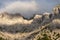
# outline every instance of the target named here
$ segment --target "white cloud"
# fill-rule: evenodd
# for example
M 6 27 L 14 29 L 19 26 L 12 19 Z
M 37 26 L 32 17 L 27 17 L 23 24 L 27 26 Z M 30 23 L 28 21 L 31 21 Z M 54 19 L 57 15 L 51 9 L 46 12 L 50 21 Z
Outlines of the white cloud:
M 16 1 L 18 2 L 14 2 L 6 6 L 3 10 L 9 13 L 21 13 L 23 16 L 30 16 L 34 13 L 32 12 L 36 12 L 38 8 L 36 3 L 34 1 L 30 2 L 24 2 Z M 29 15 L 27 15 L 27 14 L 28 14 Z
M 53 7 L 60 3 L 60 1 L 59 2 L 58 1 L 54 1 L 54 0 L 22 0 L 22 1 L 21 0 L 14 0 L 14 1 L 10 0 L 9 2 L 7 1 L 3 4 L 6 5 L 4 6 L 5 8 L 2 9 L 2 11 L 6 11 L 10 13 L 21 13 L 23 16 L 28 17 L 32 16 L 35 13 L 53 12 L 51 11 Z M 9 2 L 11 2 L 9 3 Z M 5 6 L 6 6 L 6 7 Z
M 20 12 L 24 11 L 22 12 L 31 11 L 29 10 L 35 11 L 37 8 L 35 3 L 23 2 L 15 2 L 11 4 L 6 7 L 7 12 L 8 11 L 12 11 L 11 10 L 16 13 L 18 11 L 22 11 Z

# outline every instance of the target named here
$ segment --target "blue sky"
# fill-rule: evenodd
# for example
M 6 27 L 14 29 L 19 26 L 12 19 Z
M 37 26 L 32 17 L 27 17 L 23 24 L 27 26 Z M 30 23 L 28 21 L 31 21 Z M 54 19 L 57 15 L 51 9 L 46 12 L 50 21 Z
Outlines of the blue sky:
M 30 16 L 35 13 L 39 13 L 50 12 L 52 11 L 52 8 L 58 4 L 60 4 L 60 0 L 0 0 L 0 9 L 2 10 L 6 10 L 4 11 L 15 13 L 16 12 L 20 13 L 20 11 L 23 16 L 27 16 L 27 17 Z M 11 7 L 14 5 L 16 7 Z M 28 15 L 29 16 L 26 15 L 27 13 Z M 19 7 L 18 8 L 18 6 L 19 6 Z M 24 9 L 23 10 L 23 8 L 24 8 Z M 25 9 L 26 9 L 26 10 L 25 11 Z M 23 14 L 24 14 L 25 15 L 23 15 Z
M 16 1 L 27 2 L 35 1 L 39 6 L 40 8 L 40 4 L 42 6 L 47 5 L 45 7 L 49 6 L 50 4 L 50 6 L 54 5 L 55 7 L 56 4 L 60 4 L 60 0 L 0 0 L 0 8 L 3 8 L 8 4 L 12 3 Z

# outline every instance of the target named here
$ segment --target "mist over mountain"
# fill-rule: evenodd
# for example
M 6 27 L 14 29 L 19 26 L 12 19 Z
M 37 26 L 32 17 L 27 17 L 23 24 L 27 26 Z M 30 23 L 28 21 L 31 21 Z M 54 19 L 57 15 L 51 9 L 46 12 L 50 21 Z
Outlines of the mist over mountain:
M 25 18 L 20 14 L 19 13 L 15 14 L 10 14 L 6 12 L 0 13 L 0 39 L 3 40 L 32 40 L 30 39 L 35 40 L 51 40 L 49 39 L 54 40 L 60 40 L 60 5 L 57 5 L 57 6 L 53 8 L 53 13 L 50 13 L 46 12 L 42 14 L 36 14 L 32 17 L 29 19 Z
M 31 18 L 29 17 L 34 16 L 32 15 L 37 13 L 38 14 L 43 14 L 44 12 L 48 12 L 52 13 L 52 7 L 53 9 L 55 5 L 56 6 L 58 4 L 60 4 L 60 1 L 59 0 L 55 1 L 57 0 L 5 0 L 7 1 L 1 0 L 0 4 L 1 2 L 1 7 L 3 8 L 0 9 L 1 11 L 0 12 L 4 12 L 5 11 L 9 13 L 15 14 L 16 13 L 20 13 L 21 14 L 26 18 Z
M 60 0 L 0 0 L 0 40 L 60 40 Z

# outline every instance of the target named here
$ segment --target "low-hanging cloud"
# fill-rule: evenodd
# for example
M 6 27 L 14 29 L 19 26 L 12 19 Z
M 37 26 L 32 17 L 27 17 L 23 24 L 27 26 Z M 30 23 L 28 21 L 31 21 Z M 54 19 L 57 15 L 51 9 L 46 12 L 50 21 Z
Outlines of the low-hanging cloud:
M 33 1 L 34 2 L 24 2 L 16 1 L 18 2 L 14 2 L 6 6 L 3 10 L 9 13 L 14 13 L 12 14 L 17 13 L 22 13 L 20 14 L 26 17 L 30 16 L 35 12 L 38 10 L 37 4 Z
M 38 13 L 51 12 L 53 7 L 57 5 L 58 4 L 60 4 L 60 1 L 58 0 L 16 0 L 10 1 L 10 0 L 7 2 L 6 3 L 7 0 L 6 1 L 2 3 L 6 4 L 4 8 L 1 10 L 2 12 L 5 11 L 9 13 L 14 13 L 12 14 L 17 13 L 19 13 L 23 15 L 25 17 L 29 17 L 34 16 L 32 15 L 37 13 L 38 15 Z M 12 3 L 9 3 L 10 2 Z

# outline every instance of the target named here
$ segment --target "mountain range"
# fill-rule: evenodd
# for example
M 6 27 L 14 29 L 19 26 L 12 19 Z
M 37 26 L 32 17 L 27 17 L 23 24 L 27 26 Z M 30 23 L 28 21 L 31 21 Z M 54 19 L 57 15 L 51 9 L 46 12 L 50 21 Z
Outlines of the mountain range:
M 10 14 L 6 12 L 4 12 L 0 13 L 0 40 L 60 40 L 60 5 L 56 6 L 54 9 L 53 7 L 53 12 L 51 13 L 46 12 L 43 14 L 34 14 L 33 17 L 29 18 L 29 19 L 24 17 L 19 13 L 14 14 Z

